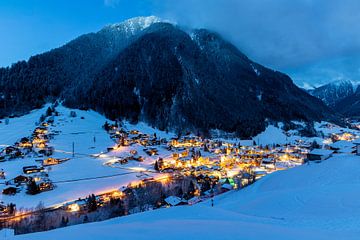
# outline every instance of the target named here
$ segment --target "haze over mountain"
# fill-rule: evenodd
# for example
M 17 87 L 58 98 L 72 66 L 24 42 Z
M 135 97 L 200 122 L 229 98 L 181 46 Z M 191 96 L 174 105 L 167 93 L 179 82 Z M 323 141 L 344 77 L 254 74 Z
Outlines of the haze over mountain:
M 61 47 L 30 58 L 27 62 L 23 61 L 15 64 L 10 68 L 0 68 L 0 86 L 1 91 L 0 117 L 15 114 L 20 114 L 38 107 L 47 102 L 57 99 L 63 100 L 65 105 L 76 108 L 91 108 L 113 119 L 120 118 L 135 121 L 143 120 L 161 129 L 174 129 L 180 132 L 188 130 L 206 132 L 211 129 L 219 129 L 230 132 L 235 132 L 244 137 L 256 134 L 264 129 L 266 120 L 284 121 L 295 120 L 322 120 L 332 118 L 332 113 L 321 101 L 295 86 L 290 78 L 285 74 L 271 70 L 250 60 L 233 45 L 214 32 L 204 29 L 185 31 L 178 26 L 162 21 L 155 17 L 141 17 L 128 20 L 122 23 L 108 26 L 96 33 L 85 34 Z

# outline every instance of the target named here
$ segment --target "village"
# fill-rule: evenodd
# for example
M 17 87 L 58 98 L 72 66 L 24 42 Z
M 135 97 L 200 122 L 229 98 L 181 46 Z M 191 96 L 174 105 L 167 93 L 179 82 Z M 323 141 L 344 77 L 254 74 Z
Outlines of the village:
M 166 134 L 148 127 L 138 127 L 121 122 L 102 121 L 97 129 L 98 133 L 93 131 L 89 133 L 77 132 L 66 133 L 59 127 L 74 121 L 85 122 L 91 115 L 84 117 L 72 110 L 61 111 L 64 107 L 50 106 L 40 118 L 31 135 L 22 137 L 12 145 L 5 146 L 0 153 L 0 185 L 2 189 L 0 207 L 0 217 L 3 223 L 25 219 L 37 210 L 28 208 L 24 209 L 16 200 L 18 195 L 25 202 L 33 196 L 41 196 L 46 193 L 46 198 L 56 199 L 51 204 L 46 203 L 42 208 L 50 212 L 61 211 L 65 219 L 74 216 L 88 219 L 90 213 L 114 203 L 121 204 L 121 215 L 139 211 L 140 201 L 139 188 L 155 196 L 143 200 L 143 209 L 184 205 L 191 205 L 231 190 L 241 189 L 265 176 L 274 172 L 306 164 L 320 163 L 335 154 L 360 154 L 360 140 L 356 129 L 344 128 L 328 123 L 318 123 L 316 129 L 322 132 L 322 137 L 308 138 L 289 132 L 283 134 L 287 141 L 270 144 L 261 144 L 254 139 L 242 140 L 238 139 L 206 138 L 189 134 L 180 135 Z M 76 198 L 58 199 L 56 194 L 63 194 L 64 185 L 86 184 L 86 181 L 92 181 L 99 186 L 101 179 L 108 179 L 109 190 L 104 186 L 95 191 L 88 184 L 88 190 Z M 73 140 L 72 145 L 67 142 L 66 149 L 61 147 L 65 143 L 54 144 L 63 135 Z M 72 171 L 79 167 L 83 168 L 81 176 L 69 175 L 68 171 Z M 58 168 L 71 178 L 55 178 Z M 6 164 L 18 163 L 15 168 L 7 171 Z M 86 145 L 83 137 L 78 142 L 74 136 L 86 134 Z M 93 175 L 99 168 L 105 173 L 101 176 Z M 86 169 L 85 162 L 90 160 L 93 168 Z M 76 164 L 71 169 L 64 168 L 71 164 Z M 80 141 L 85 147 L 78 150 Z M 113 178 L 122 177 L 118 182 Z M 80 220 L 72 220 L 76 224 Z M 67 189 L 70 194 L 72 189 Z

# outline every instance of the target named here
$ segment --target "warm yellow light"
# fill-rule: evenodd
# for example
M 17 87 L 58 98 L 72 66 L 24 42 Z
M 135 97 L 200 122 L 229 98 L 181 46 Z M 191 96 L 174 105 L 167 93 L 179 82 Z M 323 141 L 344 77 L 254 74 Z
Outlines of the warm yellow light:
M 68 210 L 71 212 L 76 212 L 80 210 L 80 206 L 78 204 L 74 203 L 75 204 L 71 204 L 68 206 Z

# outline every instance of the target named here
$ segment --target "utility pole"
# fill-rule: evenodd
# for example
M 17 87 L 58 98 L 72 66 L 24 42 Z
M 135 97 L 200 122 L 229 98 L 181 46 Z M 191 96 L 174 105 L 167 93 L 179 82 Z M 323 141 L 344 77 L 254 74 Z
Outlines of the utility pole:
M 75 145 L 73 141 L 72 143 L 72 155 L 73 159 L 75 155 Z

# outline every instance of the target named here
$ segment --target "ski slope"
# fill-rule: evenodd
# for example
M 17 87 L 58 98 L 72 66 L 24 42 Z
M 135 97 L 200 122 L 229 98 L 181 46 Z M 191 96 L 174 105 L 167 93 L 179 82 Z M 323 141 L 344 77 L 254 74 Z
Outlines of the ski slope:
M 50 231 L 6 238 L 17 240 L 80 239 L 174 239 L 293 239 L 359 239 L 360 229 L 360 204 L 358 200 L 360 196 L 360 157 L 346 154 L 334 157 L 317 164 L 305 165 L 285 171 L 280 171 L 265 177 L 249 187 L 241 191 L 230 192 L 215 198 L 213 208 L 209 201 L 192 206 L 175 207 L 146 212 L 118 218 L 102 222 L 78 225 Z

